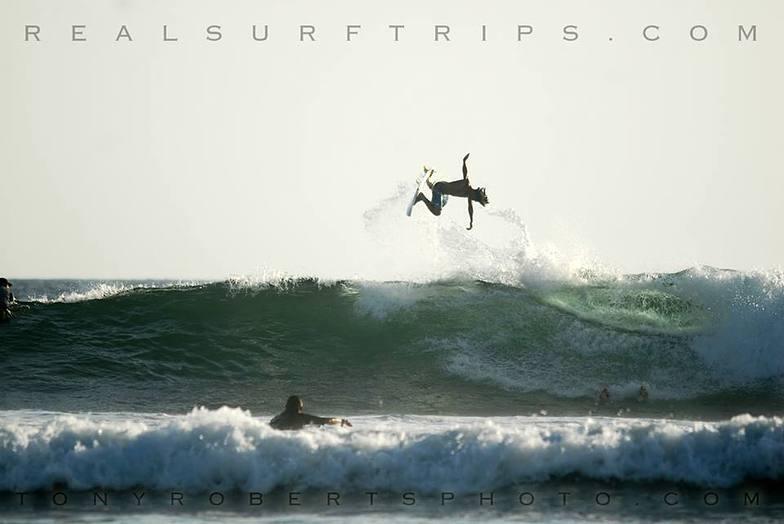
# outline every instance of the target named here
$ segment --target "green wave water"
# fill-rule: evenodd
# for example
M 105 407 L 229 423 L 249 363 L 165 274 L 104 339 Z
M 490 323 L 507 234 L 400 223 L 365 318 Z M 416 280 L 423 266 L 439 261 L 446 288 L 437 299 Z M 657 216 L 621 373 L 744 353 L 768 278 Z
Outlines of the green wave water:
M 310 407 L 359 413 L 460 414 L 464 415 L 627 413 L 716 417 L 739 412 L 780 413 L 782 390 L 781 294 L 746 276 L 697 276 L 691 273 L 576 284 L 560 282 L 524 287 L 456 280 L 422 283 L 289 280 L 248 285 L 238 281 L 181 285 L 145 282 L 16 281 L 15 290 L 28 289 L 26 305 L 13 323 L 1 326 L 0 409 L 113 410 L 156 412 L 185 411 L 196 405 L 234 405 L 267 412 L 277 411 L 289 394 L 302 394 Z M 596 404 L 597 392 L 606 385 L 612 394 L 608 403 Z M 637 392 L 642 383 L 651 392 L 647 402 L 637 402 Z M 735 339 L 745 329 L 746 338 Z

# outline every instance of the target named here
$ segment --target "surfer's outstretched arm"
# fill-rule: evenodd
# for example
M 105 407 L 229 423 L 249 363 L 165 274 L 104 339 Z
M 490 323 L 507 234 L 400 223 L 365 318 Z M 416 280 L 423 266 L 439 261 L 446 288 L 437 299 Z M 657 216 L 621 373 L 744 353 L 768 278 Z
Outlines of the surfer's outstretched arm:
M 471 230 L 473 226 L 473 209 L 472 200 L 470 195 L 469 193 L 468 202 L 468 212 L 470 220 L 470 222 L 469 226 L 466 230 Z
M 307 424 L 320 425 L 336 425 L 352 427 L 352 424 L 346 419 L 339 418 L 333 417 L 320 417 L 312 415 L 304 415 L 309 418 Z
M 468 172 L 466 162 L 469 157 L 470 153 L 469 153 L 464 156 L 463 160 L 463 164 L 462 168 L 463 176 L 464 179 L 467 179 L 467 176 Z

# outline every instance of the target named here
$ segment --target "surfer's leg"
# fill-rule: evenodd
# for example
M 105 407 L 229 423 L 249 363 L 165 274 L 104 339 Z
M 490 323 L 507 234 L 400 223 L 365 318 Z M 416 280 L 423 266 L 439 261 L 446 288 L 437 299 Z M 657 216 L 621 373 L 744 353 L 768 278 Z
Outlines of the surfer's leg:
M 421 201 L 425 203 L 428 208 L 433 215 L 438 216 L 441 214 L 441 208 L 436 206 L 420 192 L 417 197 L 415 204 Z

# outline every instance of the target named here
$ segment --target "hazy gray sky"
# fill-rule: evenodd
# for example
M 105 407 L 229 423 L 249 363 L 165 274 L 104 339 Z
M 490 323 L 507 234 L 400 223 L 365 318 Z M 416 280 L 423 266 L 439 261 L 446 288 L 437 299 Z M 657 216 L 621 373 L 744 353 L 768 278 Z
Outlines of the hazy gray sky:
M 367 244 L 362 213 L 395 194 L 401 182 L 410 182 L 426 162 L 446 178 L 460 177 L 460 158 L 468 151 L 473 184 L 487 187 L 493 210 L 511 208 L 523 219 L 535 244 L 586 252 L 623 271 L 675 270 L 698 263 L 743 269 L 780 267 L 784 260 L 783 221 L 784 81 L 784 1 L 632 1 L 234 1 L 0 1 L 0 172 L 5 214 L 0 273 L 8 276 L 161 277 L 223 277 L 267 267 L 283 270 L 361 273 L 362 253 L 375 248 Z M 491 242 L 487 210 L 477 209 L 473 236 Z M 453 200 L 440 220 L 466 224 L 464 202 Z M 757 25 L 757 42 L 737 42 L 739 25 Z M 252 24 L 269 25 L 269 40 L 257 43 L 250 35 Z M 299 42 L 299 25 L 314 25 L 316 41 Z M 25 24 L 40 25 L 40 42 L 25 42 Z M 434 41 L 434 25 L 449 25 L 451 41 Z M 690 40 L 690 27 L 699 24 L 708 29 L 704 42 Z M 644 26 L 657 25 L 659 40 L 650 43 L 641 36 Z M 564 41 L 563 26 L 577 25 L 578 40 Z M 221 41 L 207 41 L 209 25 L 221 25 Z M 71 42 L 74 25 L 83 25 L 84 42 Z M 518 25 L 531 25 L 534 32 L 517 42 Z M 114 41 L 124 24 L 134 41 Z M 347 43 L 346 25 L 362 25 Z M 178 42 L 163 42 L 163 24 Z M 403 25 L 396 43 L 389 25 Z

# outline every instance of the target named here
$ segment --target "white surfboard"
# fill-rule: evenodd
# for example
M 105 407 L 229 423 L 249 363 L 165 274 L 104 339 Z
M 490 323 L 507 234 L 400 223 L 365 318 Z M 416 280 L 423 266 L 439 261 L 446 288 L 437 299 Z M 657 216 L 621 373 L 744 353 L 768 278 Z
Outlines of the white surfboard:
M 422 186 L 427 179 L 428 173 L 427 171 L 417 177 L 416 183 L 416 187 L 412 197 L 406 208 L 406 215 L 411 217 L 413 207 L 416 201 L 418 195 Z

